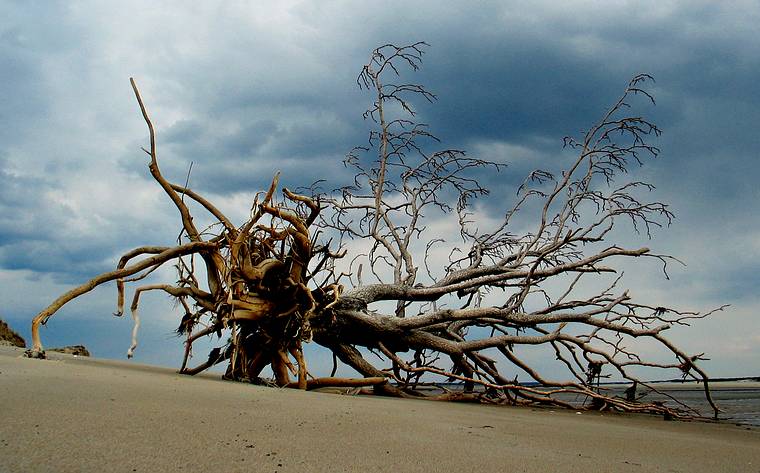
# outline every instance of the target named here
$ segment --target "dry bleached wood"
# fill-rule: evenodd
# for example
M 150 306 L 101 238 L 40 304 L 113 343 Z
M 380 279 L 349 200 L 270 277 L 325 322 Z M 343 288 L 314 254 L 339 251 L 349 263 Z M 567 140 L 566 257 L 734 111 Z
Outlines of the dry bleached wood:
M 612 107 L 581 138 L 565 138 L 564 145 L 573 157 L 561 172 L 534 171 L 518 189 L 513 206 L 490 214 L 490 224 L 478 223 L 472 201 L 489 193 L 475 176 L 502 171 L 503 166 L 453 149 L 429 151 L 437 141 L 426 125 L 415 122 L 414 98 L 434 102 L 435 96 L 422 86 L 400 80 L 403 68 L 419 69 L 426 44 L 406 46 L 385 45 L 373 51 L 356 82 L 374 96 L 364 117 L 371 125 L 368 144 L 349 153 L 344 164 L 355 171 L 354 182 L 329 194 L 298 195 L 284 188 L 278 199 L 279 174 L 266 192 L 256 195 L 249 219 L 237 228 L 219 209 L 195 191 L 168 181 L 160 172 L 154 127 L 134 80 L 130 80 L 149 133 L 149 171 L 179 211 L 183 231 L 177 246 L 145 246 L 125 253 L 114 271 L 100 275 L 57 299 L 33 320 L 33 355 L 44 356 L 38 328 L 64 304 L 105 282 L 117 280 L 117 315 L 123 314 L 126 283 L 137 281 L 163 264 L 174 263 L 179 275 L 175 284 L 149 284 L 136 288 L 131 307 L 136 324 L 129 355 L 135 350 L 140 296 L 148 291 L 161 291 L 174 297 L 185 311 L 177 331 L 185 337 L 185 354 L 180 371 L 192 375 L 227 360 L 226 378 L 256 382 L 265 367 L 270 366 L 277 385 L 309 389 L 320 386 L 373 386 L 374 392 L 398 396 L 513 404 L 544 404 L 577 408 L 579 398 L 586 408 L 652 412 L 683 418 L 697 413 L 675 399 L 667 404 L 643 402 L 630 395 L 616 395 L 599 384 L 602 378 L 621 379 L 657 391 L 639 373 L 672 372 L 703 383 L 706 399 L 717 417 L 706 373 L 697 365 L 704 355 L 690 355 L 664 337 L 665 330 L 709 315 L 638 302 L 621 287 L 620 261 L 654 260 L 666 266 L 674 257 L 607 242 L 622 222 L 649 236 L 651 229 L 669 223 L 673 215 L 665 204 L 644 199 L 653 186 L 627 177 L 628 168 L 660 153 L 649 141 L 661 132 L 651 121 L 627 113 L 635 97 L 655 102 L 646 89 L 650 76 L 635 76 Z M 364 380 L 311 377 L 302 344 L 312 341 L 332 351 L 335 357 L 365 376 Z M 224 332 L 230 339 L 194 368 L 187 367 L 195 340 Z M 217 222 L 216 233 L 199 232 L 184 198 L 194 201 Z M 541 350 L 558 365 L 547 374 L 524 355 L 526 345 Z M 429 234 L 428 224 L 448 219 L 457 229 L 457 244 L 444 241 L 452 235 Z M 637 352 L 638 340 L 652 341 L 664 354 L 662 359 L 645 359 Z M 349 240 L 361 240 L 366 250 L 341 264 Z M 449 391 L 448 380 L 460 383 L 463 391 Z M 531 225 L 526 225 L 526 215 L 536 216 Z

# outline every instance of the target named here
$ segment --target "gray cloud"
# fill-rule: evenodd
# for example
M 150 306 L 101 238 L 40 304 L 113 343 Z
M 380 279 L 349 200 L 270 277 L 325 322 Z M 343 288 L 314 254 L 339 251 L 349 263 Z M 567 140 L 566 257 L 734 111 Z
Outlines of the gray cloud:
M 192 161 L 191 186 L 232 205 L 267 185 L 274 171 L 283 170 L 283 183 L 294 188 L 328 176 L 330 189 L 351 179 L 339 161 L 350 148 L 365 141 L 368 124 L 360 118 L 371 98 L 356 87 L 355 77 L 372 48 L 386 42 L 405 43 L 424 40 L 430 43 L 422 70 L 403 79 L 425 83 L 440 99 L 434 104 L 418 103 L 419 117 L 444 141 L 440 144 L 510 164 L 502 174 L 479 176 L 495 192 L 485 209 L 501 209 L 525 174 L 537 166 L 557 169 L 562 160 L 561 137 L 579 133 L 601 116 L 633 75 L 644 71 L 655 76 L 656 107 L 636 106 L 631 111 L 648 115 L 663 128 L 662 158 L 634 171 L 659 187 L 653 198 L 671 203 L 679 218 L 670 230 L 657 232 L 653 247 L 679 255 L 691 265 L 668 284 L 679 298 L 691 297 L 708 306 L 739 300 L 744 312 L 758 302 L 748 298 L 760 258 L 760 215 L 755 210 L 759 195 L 756 187 L 760 89 L 755 84 L 760 58 L 756 28 L 760 12 L 755 2 L 611 2 L 600 4 L 546 1 L 526 5 L 516 2 L 420 3 L 387 2 L 358 6 L 351 2 L 262 3 L 255 8 L 245 3 L 161 4 L 146 2 L 127 15 L 107 3 L 4 2 L 0 7 L 0 81 L 3 97 L 0 112 L 0 273 L 29 281 L 22 291 L 31 291 L 39 281 L 74 283 L 113 265 L 118 254 L 138 244 L 173 242 L 178 226 L 175 212 L 150 179 L 143 152 L 148 136 L 126 79 L 135 76 L 157 127 L 161 168 L 172 181 L 183 182 Z M 14 301 L 17 290 L 0 289 L 0 298 L 19 320 L 39 309 Z M 735 317 L 733 333 L 757 330 L 752 321 Z M 103 356 L 120 356 L 119 352 L 104 349 Z M 231 214 L 245 214 L 245 209 L 230 208 Z M 174 325 L 168 316 L 156 324 Z M 83 327 L 84 313 L 72 327 Z

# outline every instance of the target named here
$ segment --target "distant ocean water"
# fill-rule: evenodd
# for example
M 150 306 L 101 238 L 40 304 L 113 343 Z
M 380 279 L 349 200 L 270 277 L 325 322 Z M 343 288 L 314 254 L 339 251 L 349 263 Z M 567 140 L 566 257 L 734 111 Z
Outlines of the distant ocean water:
M 740 387 L 722 388 L 718 386 L 717 389 L 711 390 L 712 397 L 718 407 L 723 411 L 719 417 L 722 421 L 745 425 L 760 426 L 760 388 L 754 387 L 744 388 Z M 709 405 L 706 401 L 703 392 L 694 390 L 672 392 L 667 390 L 666 391 L 688 404 L 697 408 L 704 414 L 709 414 L 711 410 Z M 652 394 L 650 399 L 661 399 L 657 395 Z
M 760 386 L 756 383 L 748 383 L 746 387 L 739 386 L 743 383 L 733 383 L 729 386 L 721 386 L 721 383 L 713 383 L 711 390 L 711 395 L 715 403 L 722 412 L 718 418 L 723 422 L 760 427 Z M 667 406 L 677 406 L 667 395 L 673 396 L 682 402 L 696 409 L 703 415 L 711 418 L 713 411 L 705 397 L 704 391 L 700 388 L 685 389 L 682 387 L 654 386 L 663 393 L 649 392 L 641 400 L 642 402 L 663 401 Z M 612 393 L 623 397 L 624 387 L 610 389 Z M 639 389 L 639 396 L 643 393 L 645 389 Z
M 712 382 L 711 387 L 711 394 L 714 401 L 721 411 L 719 418 L 721 422 L 760 427 L 760 383 L 755 382 L 745 383 L 740 382 L 728 383 Z M 705 417 L 712 417 L 713 411 L 706 399 L 701 385 L 693 384 L 669 384 L 653 384 L 662 393 L 649 392 L 641 398 L 641 402 L 663 401 L 668 406 L 678 406 L 667 396 L 669 395 L 696 409 Z M 572 404 L 582 405 L 587 399 L 584 395 L 561 395 L 561 399 Z M 602 387 L 609 390 L 607 394 L 623 397 L 626 385 L 608 385 Z M 453 382 L 446 387 L 455 390 L 461 389 L 461 385 Z M 639 387 L 638 393 L 639 397 L 646 392 L 645 388 Z

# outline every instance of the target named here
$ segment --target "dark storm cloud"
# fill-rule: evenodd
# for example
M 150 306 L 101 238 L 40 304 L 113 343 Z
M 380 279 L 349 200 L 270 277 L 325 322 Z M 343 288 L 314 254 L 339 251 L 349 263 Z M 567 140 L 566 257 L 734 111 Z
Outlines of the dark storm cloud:
M 324 166 L 309 171 L 309 161 L 331 161 L 337 165 L 349 147 L 350 140 L 345 126 L 328 113 L 321 115 L 297 110 L 291 113 L 299 120 L 261 120 L 237 124 L 234 131 L 222 134 L 211 133 L 200 121 L 181 121 L 172 126 L 163 136 L 166 153 L 173 160 L 172 164 L 193 162 L 200 167 L 193 180 L 195 184 L 215 192 L 251 191 L 250 182 L 247 187 L 235 186 L 236 179 L 225 182 L 224 177 L 217 181 L 215 169 L 224 169 L 228 175 L 234 174 L 234 167 L 239 166 L 243 175 L 258 169 L 258 174 L 270 174 L 279 169 L 285 171 L 296 166 L 304 177 L 313 177 L 324 170 Z
M 104 262 L 105 258 L 112 256 L 112 243 L 99 242 L 95 244 L 75 245 L 55 244 L 45 240 L 24 240 L 0 249 L 0 266 L 9 270 L 29 270 L 41 273 L 56 273 L 56 281 L 72 284 L 80 284 L 97 274 L 114 269 L 114 263 Z
M 438 103 L 425 107 L 425 114 L 440 135 L 448 141 L 465 142 L 483 139 L 520 140 L 537 136 L 561 139 L 563 135 L 576 130 L 568 127 L 582 127 L 589 116 L 596 116 L 607 102 L 615 81 L 602 81 L 602 71 L 597 68 L 590 69 L 584 62 L 565 57 L 540 45 L 532 44 L 523 51 L 518 44 L 515 48 L 523 54 L 504 54 L 502 42 L 472 48 L 473 45 L 442 45 L 431 51 L 427 58 L 426 71 L 434 80 L 430 88 L 441 96 Z M 440 66 L 435 59 L 448 53 L 454 57 Z M 601 90 L 593 86 L 604 83 Z
M 52 1 L 43 3 L 15 2 L 4 2 L 0 7 L 0 80 L 2 87 L 2 104 L 0 108 L 0 142 L 5 146 L 44 136 L 45 116 L 53 109 L 55 102 L 51 96 L 58 80 L 64 79 L 50 75 L 50 65 L 66 61 L 67 56 L 85 56 L 90 52 L 79 24 L 69 21 L 69 2 Z
M 336 124 L 334 116 L 323 119 L 302 113 L 300 122 L 292 123 L 275 120 L 263 120 L 246 123 L 242 120 L 235 124 L 232 131 L 214 133 L 209 129 L 208 122 L 200 119 L 178 121 L 166 130 L 159 133 L 160 161 L 162 173 L 174 182 L 184 183 L 192 162 L 190 186 L 199 191 L 225 194 L 237 192 L 253 192 L 267 187 L 274 173 L 281 170 L 285 184 L 292 187 L 308 185 L 324 177 L 327 169 L 334 175 L 342 173 L 341 162 L 345 154 L 353 145 L 353 139 L 363 135 L 363 130 L 354 134 L 341 124 Z M 147 160 L 138 158 L 132 153 L 120 159 L 120 166 L 127 171 L 140 175 L 147 175 Z
M 0 154 L 0 247 L 25 239 L 32 238 L 39 234 L 38 229 L 34 225 L 31 216 L 27 210 L 40 204 L 35 196 L 35 189 L 45 188 L 49 183 L 41 177 L 17 175 L 7 159 Z
M 155 237 L 155 241 L 166 243 L 170 242 L 160 237 L 160 229 L 122 225 L 104 224 L 99 228 L 102 232 L 86 232 L 77 228 L 82 217 L 82 213 L 57 197 L 64 197 L 68 189 L 61 186 L 58 175 L 54 172 L 47 172 L 42 175 L 30 175 L 21 167 L 7 159 L 0 158 L 0 268 L 11 270 L 29 270 L 41 274 L 52 274 L 56 282 L 80 283 L 98 273 L 113 269 L 115 264 L 114 253 L 144 243 L 143 238 Z M 120 230 L 112 233 L 106 229 L 110 226 L 116 226 Z M 46 171 L 57 168 L 56 164 L 51 164 Z
M 0 71 L 0 84 L 3 84 L 3 105 L 0 109 L 0 119 L 4 125 L 0 129 L 0 138 L 4 144 L 17 141 L 21 134 L 28 136 L 29 131 L 23 132 L 27 125 L 18 123 L 18 111 L 24 111 L 23 117 L 26 121 L 33 120 L 45 112 L 47 104 L 44 96 L 41 92 L 42 86 L 42 78 L 39 69 L 30 55 L 26 55 L 18 51 L 18 34 L 11 31 L 5 31 L 0 34 L 0 64 L 4 64 Z

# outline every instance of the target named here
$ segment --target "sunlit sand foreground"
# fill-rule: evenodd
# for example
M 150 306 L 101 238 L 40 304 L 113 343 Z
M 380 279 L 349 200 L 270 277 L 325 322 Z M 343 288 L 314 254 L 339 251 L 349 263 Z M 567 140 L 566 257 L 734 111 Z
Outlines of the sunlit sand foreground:
M 276 472 L 432 472 L 443 471 L 568 472 L 608 471 L 623 472 L 673 471 L 677 472 L 760 471 L 760 430 L 705 423 L 668 422 L 652 417 L 497 407 L 280 390 L 222 381 L 207 376 L 193 378 L 176 374 L 171 370 L 130 363 L 54 355 L 52 360 L 23 359 L 21 349 L 0 346 L 0 472 L 152 472 L 161 471 Z

